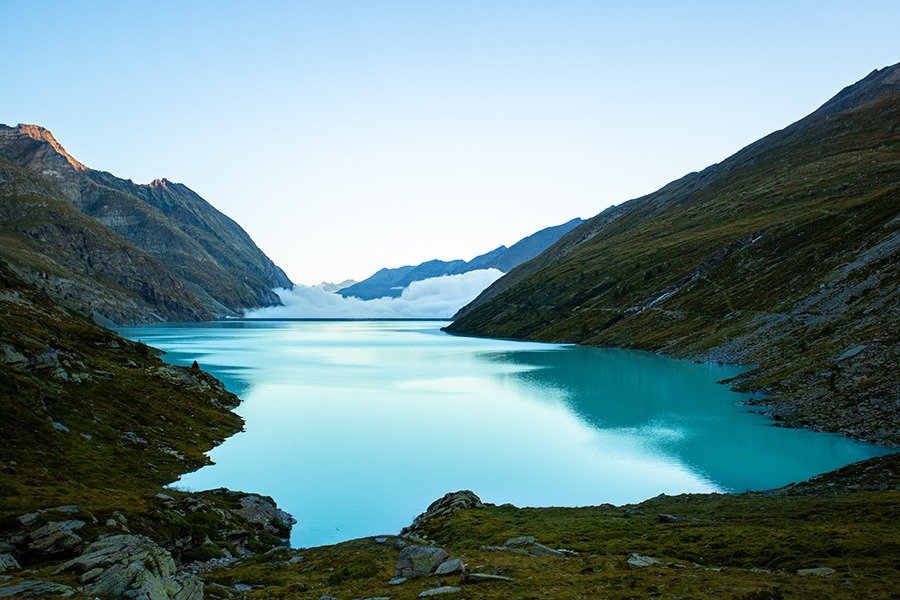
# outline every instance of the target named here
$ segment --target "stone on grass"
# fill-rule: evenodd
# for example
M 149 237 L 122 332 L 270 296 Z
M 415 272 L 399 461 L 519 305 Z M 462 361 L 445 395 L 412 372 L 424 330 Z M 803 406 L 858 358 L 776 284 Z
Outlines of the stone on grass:
M 666 561 L 648 556 L 641 555 L 637 553 L 632 553 L 626 561 L 630 568 L 639 568 L 667 564 Z
M 464 582 L 468 584 L 473 584 L 496 581 L 504 581 L 508 582 L 514 580 L 511 578 L 506 576 L 480 573 L 468 573 L 465 577 Z
M 538 541 L 532 536 L 519 536 L 507 540 L 503 545 L 504 546 L 510 548 L 517 548 L 525 546 L 533 545 Z
M 833 576 L 836 572 L 833 568 L 827 567 L 819 567 L 817 568 L 809 568 L 799 569 L 797 572 L 798 575 L 803 576 L 809 576 L 811 575 L 828 577 Z
M 105 537 L 87 546 L 81 556 L 64 563 L 57 569 L 56 573 L 75 570 L 82 572 L 81 581 L 86 584 L 83 592 L 90 596 L 109 596 L 121 598 L 134 598 L 144 600 L 201 600 L 203 596 L 203 581 L 195 575 L 184 573 L 176 575 L 176 564 L 170 553 L 145 536 L 123 534 Z
M 409 578 L 430 576 L 440 564 L 449 559 L 449 555 L 443 548 L 428 546 L 408 546 L 402 549 L 395 566 L 395 576 Z
M 421 592 L 417 597 L 428 597 L 440 595 L 444 594 L 457 593 L 461 593 L 461 588 L 454 586 L 442 586 L 440 587 L 434 588 Z
M 446 560 L 438 566 L 434 572 L 434 575 L 445 575 L 462 574 L 465 570 L 465 566 L 461 558 L 456 558 L 454 559 Z
M 531 551 L 531 556 L 543 556 L 557 558 L 566 558 L 566 554 L 557 550 L 555 550 L 544 545 L 539 543 L 535 543 Z
M 690 520 L 689 518 L 668 514 L 658 514 L 658 519 L 660 523 L 672 523 L 685 522 Z

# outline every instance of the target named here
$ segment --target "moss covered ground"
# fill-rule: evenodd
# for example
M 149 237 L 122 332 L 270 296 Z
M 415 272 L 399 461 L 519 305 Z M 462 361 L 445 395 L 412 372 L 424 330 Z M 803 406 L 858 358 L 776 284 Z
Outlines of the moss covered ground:
M 464 510 L 430 520 L 417 532 L 466 562 L 467 571 L 501 575 L 512 579 L 473 583 L 461 575 L 413 579 L 399 585 L 389 585 L 403 539 L 391 536 L 361 539 L 327 547 L 278 551 L 205 575 L 210 597 L 224 597 L 224 589 L 243 583 L 249 597 L 272 598 L 415 598 L 422 592 L 439 585 L 460 586 L 461 591 L 446 598 L 732 598 L 737 599 L 796 598 L 897 598 L 900 581 L 900 529 L 898 525 L 900 456 L 894 455 L 862 463 L 847 471 L 827 475 L 804 487 L 763 493 L 662 496 L 636 505 L 569 508 L 519 508 L 509 505 Z M 512 537 L 529 535 L 553 549 L 566 549 L 567 558 L 544 557 L 493 549 Z M 633 553 L 658 559 L 660 563 L 635 569 L 626 562 Z M 797 572 L 808 568 L 833 568 L 831 575 L 802 575 Z M 660 522 L 660 513 L 679 517 L 678 522 Z M 858 485 L 867 476 L 868 484 Z

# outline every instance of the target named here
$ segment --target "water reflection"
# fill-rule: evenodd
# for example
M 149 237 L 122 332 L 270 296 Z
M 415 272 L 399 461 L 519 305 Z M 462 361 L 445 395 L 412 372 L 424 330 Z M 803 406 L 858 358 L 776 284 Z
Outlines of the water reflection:
M 494 360 L 531 367 L 515 375 L 523 385 L 533 387 L 537 395 L 548 389 L 561 391 L 568 407 L 592 428 L 619 431 L 639 438 L 645 447 L 659 454 L 674 457 L 698 475 L 727 491 L 762 489 L 799 480 L 872 456 L 873 448 L 835 436 L 801 430 L 789 430 L 773 427 L 770 419 L 751 412 L 739 403 L 750 395 L 731 392 L 715 382 L 740 374 L 741 367 L 674 361 L 654 354 L 624 350 L 575 348 L 562 352 L 509 352 L 494 356 Z
M 227 487 L 269 494 L 299 519 L 292 542 L 298 546 L 325 544 L 362 536 L 396 532 L 435 499 L 450 490 L 472 489 L 488 502 L 538 506 L 636 502 L 661 493 L 759 489 L 785 484 L 882 452 L 875 448 L 834 436 L 770 427 L 770 421 L 735 404 L 743 397 L 714 382 L 737 373 L 736 368 L 676 361 L 645 353 L 453 337 L 439 332 L 440 323 L 376 322 L 225 322 L 122 330 L 123 335 L 168 350 L 168 361 L 186 365 L 196 360 L 243 398 L 238 411 L 246 420 L 246 430 L 209 453 L 216 464 L 185 476 L 179 484 L 192 489 Z

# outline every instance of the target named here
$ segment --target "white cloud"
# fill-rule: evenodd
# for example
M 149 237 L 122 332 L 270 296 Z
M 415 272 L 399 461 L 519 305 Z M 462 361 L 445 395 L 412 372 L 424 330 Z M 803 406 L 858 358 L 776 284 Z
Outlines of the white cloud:
M 249 311 L 244 315 L 248 318 L 450 318 L 461 308 L 473 300 L 482 291 L 504 274 L 495 268 L 473 271 L 457 275 L 437 277 L 415 282 L 406 288 L 398 298 L 382 298 L 371 300 L 362 300 L 358 298 L 345 298 L 335 293 L 327 292 L 320 288 L 298 285 L 291 289 L 275 289 L 284 306 L 265 308 Z

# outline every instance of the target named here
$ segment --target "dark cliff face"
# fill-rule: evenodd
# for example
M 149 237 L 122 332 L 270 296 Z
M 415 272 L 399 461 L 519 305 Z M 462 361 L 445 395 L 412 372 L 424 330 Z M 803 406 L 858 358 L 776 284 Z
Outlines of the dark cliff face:
M 49 202 L 55 206 L 56 227 L 81 231 L 86 244 L 72 257 L 70 241 L 57 236 L 50 241 L 57 259 L 68 252 L 70 267 L 80 261 L 82 270 L 94 271 L 114 280 L 111 287 L 140 288 L 143 306 L 100 309 L 100 316 L 117 323 L 157 320 L 198 320 L 239 313 L 242 309 L 277 304 L 279 299 L 271 290 L 276 287 L 291 287 L 291 282 L 238 225 L 184 185 L 161 180 L 142 186 L 104 172 L 89 169 L 67 154 L 46 128 L 21 124 L 16 128 L 0 126 L 0 153 L 7 175 L 0 185 L 7 212 L 19 212 L 12 202 L 22 203 L 28 195 L 29 214 L 37 219 L 41 202 Z M 129 252 L 115 257 L 97 245 L 95 237 L 109 238 L 111 233 L 125 242 Z M 25 274 L 38 261 L 10 256 L 8 260 Z M 16 233 L 35 240 L 39 235 L 22 220 Z M 86 219 L 78 219 L 55 203 L 64 200 Z M 139 268 L 133 255 L 142 254 Z M 125 283 L 133 278 L 141 283 Z M 96 262 L 105 264 L 97 270 Z
M 639 348 L 703 360 L 723 360 L 757 365 L 739 382 L 742 387 L 778 395 L 771 414 L 797 424 L 893 444 L 900 442 L 897 403 L 900 383 L 890 366 L 900 359 L 897 342 L 900 250 L 900 65 L 877 71 L 843 91 L 810 116 L 751 145 L 721 163 L 682 178 L 649 195 L 608 209 L 569 233 L 537 258 L 512 270 L 461 311 L 449 330 L 456 333 Z

